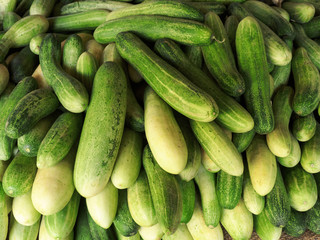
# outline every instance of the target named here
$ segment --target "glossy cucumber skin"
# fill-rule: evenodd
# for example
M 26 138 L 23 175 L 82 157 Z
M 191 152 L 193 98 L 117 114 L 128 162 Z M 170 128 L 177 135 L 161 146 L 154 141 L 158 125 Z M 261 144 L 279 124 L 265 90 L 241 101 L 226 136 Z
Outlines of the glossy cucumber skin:
M 309 38 L 319 38 L 320 36 L 320 16 L 317 16 L 312 19 L 312 20 L 307 23 L 302 25 L 306 34 Z
M 195 203 L 195 193 L 196 195 L 195 189 L 195 185 L 193 180 L 191 180 L 188 182 L 185 181 L 178 177 L 177 178 L 180 188 L 182 196 L 182 216 L 180 222 L 183 223 L 188 223 L 190 220 L 193 214 Z
M 62 61 L 62 66 L 65 71 L 69 74 L 75 77 L 76 77 L 76 67 L 78 59 L 84 50 L 84 45 L 80 36 L 76 34 L 71 34 L 66 40 L 63 48 Z
M 239 68 L 246 82 L 246 91 L 244 95 L 247 107 L 250 113 L 252 114 L 255 124 L 254 128 L 257 133 L 264 134 L 271 132 L 274 128 L 274 117 L 270 100 L 270 89 L 269 76 L 267 66 L 267 60 L 265 50 L 263 37 L 261 29 L 257 21 L 252 17 L 246 17 L 239 23 L 236 34 L 236 48 L 238 59 Z
M 303 212 L 299 212 L 295 210 L 291 209 L 290 217 L 289 220 L 284 228 L 284 231 L 289 235 L 293 237 L 299 237 L 305 232 L 307 228 L 306 215 L 308 215 Z
M 311 113 L 308 115 L 303 117 L 299 117 L 293 120 L 292 127 L 292 133 L 295 137 L 295 138 L 301 142 L 306 142 L 310 140 L 315 134 L 316 133 L 316 129 L 317 123 L 315 117 L 313 113 Z
M 95 77 L 92 93 L 90 106 L 87 111 L 82 130 L 74 170 L 74 180 L 76 188 L 81 195 L 87 197 L 93 196 L 103 190 L 110 178 L 120 145 L 124 127 L 126 108 L 126 91 L 127 91 L 125 74 L 118 64 L 110 62 L 105 62 L 99 69 Z M 91 147 L 92 143 L 96 146 L 102 146 L 97 149 Z
M 318 200 L 314 206 L 314 207 L 307 211 L 306 216 L 306 220 L 308 229 L 317 234 L 320 234 L 320 228 L 319 224 L 320 216 L 320 200 Z

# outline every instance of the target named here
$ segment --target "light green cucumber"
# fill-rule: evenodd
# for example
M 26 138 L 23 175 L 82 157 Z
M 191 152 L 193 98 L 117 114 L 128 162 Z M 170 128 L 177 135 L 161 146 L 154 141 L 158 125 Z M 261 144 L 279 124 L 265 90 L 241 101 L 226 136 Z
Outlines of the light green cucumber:
M 39 34 L 35 36 L 30 40 L 29 47 L 32 53 L 36 54 L 34 55 L 39 55 L 40 49 L 41 44 L 43 40 L 48 33 L 42 33 L 44 34 Z M 61 42 L 65 40 L 68 36 L 69 35 L 56 33 L 54 34 L 58 41 Z
M 21 224 L 14 219 L 10 220 L 14 222 L 9 224 L 11 225 L 11 227 L 8 235 L 9 239 L 22 240 L 28 239 L 29 240 L 36 240 L 38 236 L 39 229 L 40 223 L 40 217 L 37 222 L 30 226 L 26 226 Z
M 68 15 L 77 13 L 84 12 L 91 10 L 100 9 L 112 11 L 115 11 L 119 9 L 126 8 L 127 8 L 133 5 L 132 4 L 118 1 L 104 1 L 106 2 L 100 1 L 82 1 L 78 2 L 75 2 L 64 5 L 61 9 L 61 15 Z
M 184 224 L 180 224 L 178 228 L 174 234 L 170 235 L 165 235 L 161 238 L 164 240 L 181 240 L 179 239 L 188 240 L 193 240 L 193 238 L 188 229 L 186 225 Z
M 7 236 L 9 220 L 8 221 L 7 203 L 5 199 L 6 199 L 6 195 L 4 191 L 2 186 L 2 182 L 0 182 L 0 239 L 1 239 L 5 240 Z
M 255 230 L 257 234 L 261 239 L 262 240 L 276 240 L 280 239 L 282 232 L 282 228 L 274 226 L 268 219 L 266 215 L 266 211 L 264 210 L 258 215 L 254 216 L 254 222 Z
M 6 88 L 9 82 L 9 72 L 6 66 L 2 64 L 0 64 L 0 94 L 2 94 Z
M 56 2 L 56 0 L 34 0 L 31 5 L 29 10 L 29 14 L 32 15 L 41 15 L 45 17 L 48 17 L 53 9 L 54 6 Z
M 142 239 L 145 240 L 160 240 L 164 234 L 162 230 L 161 225 L 158 223 L 154 225 L 149 227 L 142 227 L 139 229 L 139 233 Z
M 7 12 L 14 11 L 15 8 L 17 3 L 17 0 L 1 0 L 0 12 Z
M 50 235 L 47 230 L 45 224 L 44 218 L 42 218 L 40 225 L 39 234 L 38 236 L 39 240 L 55 240 L 55 238 Z M 73 231 L 65 238 L 59 240 L 73 240 L 74 236 L 74 232 Z
M 255 133 L 254 129 L 251 130 L 247 132 L 241 133 L 233 133 L 232 136 L 232 141 L 233 143 L 237 149 L 239 153 L 241 153 L 245 151 L 251 143 L 251 142 L 255 135 Z
M 193 180 L 191 180 L 188 182 L 187 182 L 183 180 L 179 177 L 177 177 L 177 178 L 180 188 L 182 196 L 182 216 L 180 222 L 183 223 L 188 223 L 190 220 L 193 214 L 195 202 L 195 196 L 196 194 L 195 189 L 195 185 Z
M 306 116 L 302 117 L 298 117 L 293 120 L 292 127 L 292 133 L 298 141 L 302 142 L 306 142 L 308 141 L 315 135 L 316 131 L 316 127 L 317 123 L 315 117 L 313 113 L 311 113 Z
M 201 148 L 201 162 L 204 168 L 208 171 L 214 173 L 218 172 L 222 169 L 212 160 L 211 160 L 207 153 L 202 149 L 204 148 Z
M 0 161 L 0 182 L 2 182 L 2 179 L 5 171 L 10 163 L 10 161 L 2 161 L 4 160 Z
M 301 149 L 299 143 L 295 137 L 291 134 L 291 140 L 292 144 L 290 152 L 288 156 L 286 157 L 277 157 L 277 161 L 283 166 L 288 168 L 296 166 L 300 161 L 301 157 Z
M 314 38 L 319 38 L 320 36 L 320 27 L 319 29 L 320 23 L 320 16 L 317 16 L 312 19 L 312 20 L 307 23 L 303 24 L 302 26 L 305 32 L 308 37 L 313 39 Z
M 314 17 L 315 13 L 315 7 L 311 4 L 306 2 L 304 3 L 285 2 L 282 4 L 282 8 L 288 12 L 292 21 L 299 23 L 306 23 L 308 22 Z
M 5 32 L 9 30 L 12 25 L 21 19 L 21 17 L 14 12 L 5 12 L 3 18 L 3 23 L 2 21 L 3 29 Z
M 91 93 L 94 77 L 96 72 L 98 68 L 96 61 L 93 55 L 85 50 L 79 57 L 77 61 L 76 67 L 77 77 L 84 85 L 86 88 L 89 94 Z

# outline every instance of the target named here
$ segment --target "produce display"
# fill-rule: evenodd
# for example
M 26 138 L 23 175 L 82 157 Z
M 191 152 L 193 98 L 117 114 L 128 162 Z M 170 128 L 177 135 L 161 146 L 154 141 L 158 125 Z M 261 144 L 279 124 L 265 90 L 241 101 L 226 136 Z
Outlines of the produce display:
M 299 237 L 308 231 L 320 236 L 320 2 L 315 0 L 115 0 L 0 0 L 0 240 L 72 240 L 222 240 L 225 236 L 223 229 L 235 240 L 250 239 L 254 231 L 263 240 L 278 240 L 284 232 L 293 237 Z

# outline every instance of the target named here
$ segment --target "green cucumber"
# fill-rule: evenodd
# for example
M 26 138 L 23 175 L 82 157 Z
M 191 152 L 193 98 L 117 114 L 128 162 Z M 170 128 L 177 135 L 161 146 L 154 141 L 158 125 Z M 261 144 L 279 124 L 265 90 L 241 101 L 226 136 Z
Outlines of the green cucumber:
M 295 138 L 301 142 L 306 142 L 310 140 L 315 134 L 316 133 L 316 129 L 317 123 L 313 113 L 311 113 L 303 117 L 297 117 L 297 118 L 293 120 L 292 127 L 292 133 L 295 137 Z
M 205 24 L 210 27 L 213 33 L 214 37 L 214 41 L 210 45 L 206 46 L 202 46 L 202 50 L 204 59 L 207 67 L 212 75 L 217 81 L 222 90 L 228 94 L 235 97 L 239 96 L 243 94 L 245 90 L 245 81 L 237 70 L 234 57 L 232 52 L 230 43 L 225 29 L 218 15 L 217 16 L 214 12 L 210 12 L 205 15 Z
M 9 96 L 13 90 L 15 86 L 15 84 L 13 84 L 13 83 L 9 81 L 6 87 L 2 93 L 1 92 L 0 99 L 0 109 L 2 109 L 2 107 L 7 99 L 8 99 Z
M 158 15 L 179 18 L 183 18 L 203 22 L 204 18 L 202 14 L 196 9 L 182 2 L 174 1 L 148 1 L 150 2 L 145 2 L 135 5 L 130 6 L 113 11 L 108 15 L 106 19 L 107 21 L 120 18 L 129 16 L 144 15 Z
M 106 229 L 110 227 L 112 223 L 116 216 L 118 205 L 118 189 L 114 187 L 111 181 L 109 181 L 103 190 L 97 194 L 95 196 L 86 198 L 86 200 L 88 211 L 88 215 L 90 215 L 95 223 L 99 225 L 102 228 Z
M 15 48 L 22 47 L 28 45 L 31 39 L 38 34 L 43 33 L 47 31 L 49 26 L 47 19 L 42 16 L 28 16 L 21 19 L 14 24 L 4 35 L 0 41 L 0 62 L 3 62 L 10 48 Z
M 9 82 L 9 72 L 5 65 L 1 64 L 0 65 L 0 94 L 2 94 L 6 88 Z
M 135 83 L 139 83 L 143 81 L 143 79 L 140 73 L 129 64 L 128 65 L 128 75 L 130 80 Z
M 87 220 L 89 225 L 91 236 L 91 238 L 89 239 L 98 240 L 102 239 L 109 240 L 109 239 L 112 240 L 115 238 L 110 238 L 108 234 L 110 228 L 106 230 L 97 224 L 95 222 L 92 218 L 88 212 L 87 215 Z
M 18 196 L 13 199 L 12 206 L 12 212 L 14 217 L 19 224 L 27 226 L 31 226 L 33 225 L 40 219 L 41 215 L 34 207 L 32 202 L 31 195 L 31 188 L 30 191 L 22 195 Z
M 278 12 L 281 16 L 289 22 L 290 22 L 290 16 L 288 12 L 284 9 L 280 7 L 276 6 L 272 6 L 272 8 Z
M 270 87 L 269 76 L 267 66 L 267 60 L 266 56 L 263 36 L 261 28 L 256 20 L 252 17 L 246 17 L 239 23 L 236 34 L 236 46 L 239 68 L 246 82 L 246 91 L 244 95 L 247 107 L 253 117 L 255 125 L 254 128 L 257 133 L 264 134 L 271 132 L 274 128 L 274 117 L 270 100 Z
M 291 207 L 296 210 L 302 212 L 307 211 L 314 206 L 316 202 L 318 197 L 317 186 L 313 175 L 307 172 L 299 165 L 292 168 L 288 168 L 284 169 L 283 173 L 284 177 L 284 182 L 286 187 L 290 202 Z
M 196 9 L 202 13 L 205 14 L 209 12 L 214 12 L 219 15 L 222 15 L 226 10 L 226 6 L 222 4 L 216 3 L 218 2 L 202 1 L 198 2 L 194 1 L 185 1 L 184 3 Z
M 182 216 L 180 222 L 183 223 L 188 223 L 190 220 L 193 214 L 195 202 L 195 196 L 196 194 L 195 189 L 195 185 L 193 180 L 191 180 L 188 182 L 185 181 L 178 177 L 177 179 L 179 184 L 182 196 Z
M 233 176 L 221 170 L 217 174 L 217 182 L 216 187 L 217 195 L 219 202 L 220 206 L 225 209 L 231 209 L 235 208 L 238 203 L 240 199 L 242 194 L 243 176 L 244 175 L 238 176 Z
M 13 218 L 12 220 L 13 222 L 10 228 L 9 235 L 8 234 L 9 239 L 22 240 L 28 239 L 29 240 L 36 240 L 38 236 L 39 229 L 40 223 L 40 219 L 34 224 L 30 226 L 26 226 L 19 223 Z
M 139 226 L 133 219 L 130 213 L 128 205 L 127 194 L 127 190 L 120 190 L 119 193 L 118 207 L 117 214 L 113 222 L 114 225 L 117 230 L 118 231 L 124 236 L 128 237 L 137 234 L 139 227 Z
M 293 237 L 299 237 L 306 231 L 307 225 L 306 218 L 306 214 L 302 212 L 294 211 L 296 210 L 291 209 L 290 217 L 289 220 L 284 228 L 284 231 L 289 235 Z
M 2 182 L 2 180 L 4 173 L 6 169 L 10 163 L 10 161 L 2 161 L 4 160 L 0 161 L 0 182 Z
M 197 184 L 200 191 L 202 206 L 203 218 L 206 225 L 210 228 L 214 228 L 218 226 L 219 226 L 220 216 L 221 218 L 221 212 L 222 210 L 220 206 L 219 201 L 216 190 L 215 183 L 215 174 L 209 172 L 201 165 L 198 172 L 197 176 L 195 177 L 195 181 Z M 196 209 L 193 210 L 196 211 Z
M 14 11 L 14 10 L 16 6 L 17 0 L 2 0 L 1 3 L 0 12 L 7 12 Z
M 163 99 L 172 107 L 179 112 L 189 118 L 201 121 L 211 121 L 216 118 L 218 112 L 218 108 L 213 98 L 193 84 L 176 69 L 171 66 L 159 57 L 153 52 L 137 37 L 131 33 L 121 33 L 117 35 L 116 43 L 117 49 L 122 57 L 137 69 L 146 81 L 157 93 Z M 178 102 L 176 96 L 178 95 L 180 96 Z M 135 61 L 138 57 L 141 61 Z
M 123 236 L 119 231 L 117 231 L 116 227 L 115 229 L 118 240 L 140 240 L 141 238 L 140 239 L 140 235 L 141 234 L 137 233 L 135 235 L 128 237 Z M 110 229 L 109 227 L 108 231 Z
M 268 66 L 268 71 L 270 74 L 273 70 L 275 66 L 275 65 L 269 62 L 267 62 Z M 270 94 L 271 96 L 273 95 L 271 94 Z M 274 91 L 269 91 L 272 92 Z M 272 79 L 273 81 L 273 78 Z
M 40 49 L 41 44 L 43 40 L 48 33 L 43 33 L 45 34 L 39 34 L 35 36 L 30 40 L 29 47 L 32 53 L 36 54 L 34 55 L 39 55 Z M 56 33 L 54 34 L 58 41 L 61 42 L 65 40 L 68 36 L 69 35 L 64 34 L 60 34 Z
M 254 129 L 251 130 L 247 132 L 241 133 L 233 133 L 232 136 L 232 141 L 235 146 L 237 149 L 239 153 L 241 153 L 245 151 L 251 143 L 255 135 L 255 133 Z
M 33 1 L 34 0 L 21 0 L 17 6 L 16 7 L 15 11 L 18 15 L 23 16 L 24 16 L 24 15 L 29 9 Z
M 143 165 L 147 175 L 151 192 L 151 194 L 158 222 L 161 228 L 164 233 L 169 235 L 175 232 L 179 225 L 181 219 L 182 213 L 182 196 L 180 188 L 178 183 L 174 176 L 168 173 L 161 168 L 156 162 L 148 145 L 144 148 L 143 157 Z
M 205 25 L 196 21 L 186 19 L 162 16 L 142 15 L 138 16 L 129 16 L 107 21 L 95 29 L 94 34 L 95 40 L 104 44 L 114 42 L 118 33 L 130 31 L 137 33 L 141 37 L 151 40 L 155 40 L 161 38 L 169 38 L 171 39 L 187 45 L 207 45 L 211 43 L 211 39 L 212 31 Z M 188 34 L 184 33 L 188 32 Z
M 7 236 L 9 220 L 8 221 L 7 203 L 5 199 L 6 199 L 6 195 L 4 191 L 2 186 L 2 182 L 0 182 L 0 239 L 1 239 L 5 240 Z
M 80 196 L 75 190 L 68 204 L 60 211 L 54 214 L 50 215 L 44 216 L 44 219 L 47 231 L 52 237 L 60 239 L 66 238 L 72 231 L 75 225 L 78 213 L 79 206 L 80 200 Z
M 90 95 L 91 92 L 94 78 L 95 74 L 97 71 L 98 67 L 94 57 L 90 52 L 84 51 L 79 57 L 77 61 L 76 70 L 77 74 L 77 78 L 83 83 L 87 90 Z
M 289 2 L 285 2 L 282 4 L 282 8 L 286 10 L 289 14 L 292 21 L 299 23 L 306 23 L 308 22 L 314 17 L 315 13 L 315 8 L 312 4 L 308 3 L 299 3 Z
M 115 11 L 119 9 L 131 7 L 133 5 L 130 3 L 128 3 L 116 1 L 105 1 L 107 2 L 99 1 L 78 1 L 80 2 L 75 2 L 64 5 L 61 9 L 61 15 L 66 15 L 93 10 L 99 9 L 104 10 Z
M 162 239 L 165 240 L 178 240 L 182 239 L 187 240 L 193 240 L 193 238 L 188 229 L 186 225 L 184 224 L 180 224 L 178 228 L 174 234 L 170 235 L 164 235 Z
M 56 0 L 34 0 L 31 5 L 29 11 L 30 15 L 41 15 L 45 17 L 48 17 L 53 9 L 54 6 L 56 2 Z
M 164 234 L 162 230 L 161 225 L 158 223 L 150 227 L 142 227 L 139 229 L 139 233 L 142 239 L 145 240 L 160 240 Z
M 127 192 L 128 196 L 128 206 L 132 217 L 135 222 L 142 227 L 149 227 L 157 223 L 156 215 L 152 200 L 151 194 L 147 177 L 145 171 L 141 170 L 137 180 L 132 186 L 128 188 Z
M 256 134 L 250 145 L 246 150 L 246 154 L 250 176 L 251 181 L 254 189 L 259 195 L 264 196 L 268 194 L 273 188 L 276 180 L 277 172 L 277 165 L 275 157 L 269 149 L 266 142 L 265 137 L 260 135 Z
M 219 113 L 216 120 L 221 126 L 234 132 L 245 132 L 251 130 L 253 127 L 253 120 L 249 113 L 238 103 L 231 97 L 226 94 L 221 90 L 216 82 L 205 74 L 200 68 L 195 66 L 182 51 L 177 44 L 170 40 L 166 39 L 161 39 L 156 41 L 155 46 L 156 51 L 160 53 L 161 57 L 162 57 L 175 67 L 191 80 L 194 84 L 208 92 L 215 100 L 219 107 Z
M 266 212 L 266 210 L 264 210 L 258 215 L 254 216 L 254 222 L 255 230 L 257 234 L 260 238 L 262 240 L 276 240 L 280 239 L 282 232 L 282 228 L 277 227 L 272 224 L 267 217 Z
M 19 101 L 27 94 L 37 88 L 37 83 L 35 79 L 31 77 L 28 77 L 19 82 L 8 97 L 1 109 L 0 126 L 0 159 L 3 160 L 9 160 L 12 154 L 15 141 L 7 136 L 5 130 L 6 122 L 8 117 L 11 113 Z
M 75 240 L 93 240 L 92 235 L 91 237 L 90 227 L 88 221 L 86 202 L 84 198 L 81 198 L 78 213 L 77 220 L 74 228 L 75 234 Z
M 302 26 L 306 34 L 309 38 L 319 38 L 320 36 L 320 16 L 317 16 L 312 19 L 312 20 L 307 23 L 303 24 Z
M 242 158 L 236 148 L 231 141 L 219 126 L 214 122 L 207 123 L 203 123 L 191 120 L 191 127 L 200 144 L 210 158 L 212 160 L 224 171 L 231 175 L 236 176 L 242 175 L 243 171 L 243 163 Z
M 207 153 L 202 149 L 204 148 L 201 148 L 201 162 L 205 169 L 210 172 L 215 173 L 219 172 L 221 169 L 212 159 L 211 160 Z
M 96 40 L 92 39 L 89 39 L 85 45 L 85 50 L 92 54 L 94 57 L 98 66 L 101 66 L 102 62 L 101 59 L 103 52 L 104 48 L 102 44 L 98 43 Z
M 283 166 L 288 168 L 296 166 L 300 161 L 301 157 L 301 149 L 299 143 L 295 137 L 290 133 L 291 137 L 292 146 L 289 154 L 287 157 L 277 157 L 277 161 Z
M 105 187 L 111 175 L 116 159 L 120 145 L 124 127 L 126 108 L 126 97 L 127 93 L 126 81 L 126 77 L 124 72 L 118 64 L 111 62 L 105 62 L 98 70 L 95 76 L 90 105 L 87 111 L 82 130 L 80 140 L 74 171 L 74 180 L 77 191 L 83 196 L 90 197 L 102 191 Z M 99 146 L 99 148 L 92 148 L 92 145 Z
M 3 23 L 2 21 L 3 29 L 4 31 L 8 31 L 12 25 L 21 19 L 21 17 L 17 14 L 14 12 L 5 12 L 3 18 Z
M 62 66 L 66 73 L 67 73 L 75 77 L 77 76 L 76 72 L 76 68 L 78 59 L 84 50 L 83 42 L 82 41 L 81 37 L 76 34 L 71 34 L 66 40 L 63 48 L 62 61 Z
M 224 23 L 224 25 L 229 41 L 232 48 L 233 52 L 235 52 L 235 42 L 236 32 L 239 22 L 238 18 L 236 16 L 232 15 L 228 16 Z
M 39 235 L 38 238 L 42 240 L 42 239 L 45 240 L 55 240 L 55 238 L 50 235 L 47 230 L 45 224 L 44 218 L 42 218 L 39 231 Z M 63 240 L 73 240 L 74 234 L 73 230 L 66 238 L 60 239 Z
M 314 207 L 307 211 L 306 216 L 306 220 L 308 229 L 317 234 L 320 234 L 320 227 L 319 223 L 320 219 L 320 200 L 318 200 Z
M 164 101 L 149 87 L 147 87 L 144 96 L 145 118 L 145 131 L 149 146 L 155 159 L 161 168 L 167 172 L 173 174 L 179 174 L 186 166 L 188 158 L 188 151 L 186 142 L 178 124 L 174 117 L 172 110 L 168 104 Z
M 51 114 L 58 108 L 60 104 L 58 99 L 51 89 L 46 89 L 38 89 L 31 92 L 24 96 L 17 104 L 11 112 L 7 119 L 5 130 L 7 136 L 16 139 L 22 136 L 32 129 L 41 119 Z
M 286 0 L 286 2 L 294 2 L 309 3 L 311 4 L 315 7 L 316 13 L 318 16 L 320 12 L 320 5 L 318 1 L 316 0 Z
M 184 46 L 184 52 L 187 57 L 191 63 L 195 65 L 197 67 L 201 69 L 203 61 L 203 58 L 201 48 L 200 46 L 186 46 L 188 45 Z M 162 40 L 157 40 L 160 41 Z M 155 47 L 156 49 L 156 44 Z M 160 54 L 161 56 L 161 53 Z
M 59 100 L 64 107 L 71 112 L 78 113 L 83 112 L 87 108 L 89 99 L 88 94 L 83 84 L 73 77 L 65 72 L 60 65 L 61 50 L 60 44 L 57 40 L 53 34 L 48 34 L 43 40 L 41 45 L 40 50 L 39 56 L 41 69 L 45 78 L 47 83 L 52 87 Z

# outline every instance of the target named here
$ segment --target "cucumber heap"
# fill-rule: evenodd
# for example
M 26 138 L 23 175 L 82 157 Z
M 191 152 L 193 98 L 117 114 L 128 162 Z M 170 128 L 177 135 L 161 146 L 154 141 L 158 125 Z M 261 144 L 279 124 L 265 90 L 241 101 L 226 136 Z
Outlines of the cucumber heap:
M 311 232 L 320 237 L 320 4 L 317 0 L 282 0 L 275 1 L 233 0 L 189 1 L 167 0 L 0 0 L 0 239 L 43 240 L 52 239 L 105 240 L 199 240 L 224 239 L 223 227 L 233 239 L 250 239 L 254 231 L 263 240 L 280 239 L 283 232 L 295 238 Z

